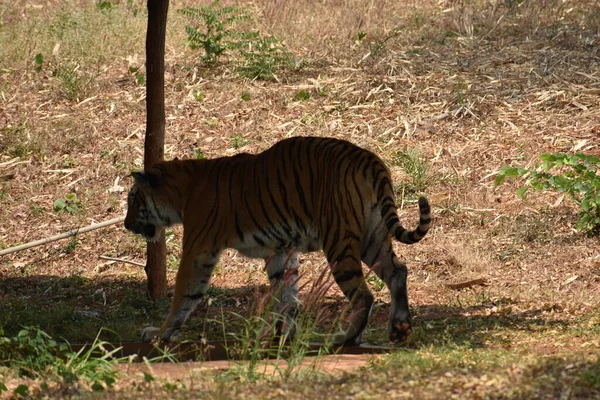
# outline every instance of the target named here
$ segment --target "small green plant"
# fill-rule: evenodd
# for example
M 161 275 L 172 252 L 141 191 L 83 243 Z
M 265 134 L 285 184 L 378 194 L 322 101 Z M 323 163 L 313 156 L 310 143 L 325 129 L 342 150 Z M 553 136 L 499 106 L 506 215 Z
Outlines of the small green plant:
M 96 6 L 98 10 L 103 11 L 107 11 L 112 9 L 113 7 L 113 2 L 111 1 L 107 1 L 101 0 L 96 2 Z
M 370 284 L 374 291 L 379 292 L 381 292 L 385 287 L 385 283 L 374 273 L 370 273 L 366 278 L 366 282 Z
M 34 61 L 35 65 L 34 70 L 38 73 L 42 71 L 42 67 L 44 62 L 43 54 L 39 53 L 35 56 Z
M 62 251 L 66 254 L 72 253 L 77 247 L 78 243 L 77 239 L 76 237 L 72 237 Z
M 78 67 L 73 65 L 67 65 L 65 66 L 61 66 L 54 70 L 53 75 L 54 77 L 58 78 L 60 84 L 59 87 L 60 92 L 69 100 L 75 101 L 82 97 L 85 87 L 84 83 L 78 73 Z
M 200 90 L 196 91 L 195 91 L 192 93 L 195 100 L 199 102 L 202 102 L 204 99 L 204 93 Z
M 17 395 L 21 397 L 26 397 L 28 396 L 29 388 L 27 385 L 23 384 L 20 384 L 15 388 L 14 393 Z
M 238 63 L 237 68 L 240 75 L 247 78 L 255 80 L 265 80 L 276 79 L 275 72 L 279 69 L 290 65 L 292 60 L 291 53 L 284 49 L 283 44 L 277 39 L 272 37 L 261 39 L 257 34 L 255 39 L 239 50 L 244 60 Z
M 247 145 L 248 143 L 249 145 L 249 140 L 242 137 L 238 135 L 231 137 L 231 145 L 234 149 L 238 149 Z
M 397 153 L 392 160 L 392 164 L 399 166 L 403 169 L 410 179 L 410 182 L 405 186 L 405 190 L 411 193 L 420 193 L 426 190 L 431 180 L 430 171 L 430 163 L 418 149 L 407 149 L 406 151 Z
M 203 152 L 199 149 L 194 149 L 193 154 L 194 152 L 194 158 L 200 160 L 206 159 L 206 157 Z
M 305 90 L 299 90 L 294 97 L 294 100 L 297 101 L 305 101 L 310 99 L 310 93 Z
M 600 159 L 596 156 L 579 153 L 575 154 L 555 153 L 540 155 L 541 165 L 537 165 L 531 169 L 506 166 L 501 169 L 495 180 L 496 185 L 503 183 L 506 177 L 526 177 L 525 185 L 517 191 L 517 195 L 522 198 L 526 198 L 529 189 L 544 191 L 551 190 L 568 194 L 572 200 L 580 206 L 578 230 L 597 231 L 600 226 L 600 176 L 597 172 L 600 168 Z M 547 172 L 553 169 L 559 169 L 558 173 L 554 174 Z
M 53 208 L 55 212 L 66 212 L 70 214 L 74 214 L 80 211 L 82 207 L 82 203 L 77 197 L 75 193 L 67 193 L 64 198 L 60 198 L 54 201 Z
M 367 37 L 367 33 L 362 31 L 359 31 L 357 35 L 357 37 L 358 41 L 362 41 L 363 39 Z
M 15 369 L 20 377 L 53 379 L 63 384 L 69 385 L 83 379 L 89 383 L 92 390 L 97 391 L 109 387 L 114 383 L 118 373 L 114 366 L 117 362 L 126 360 L 128 358 L 114 358 L 115 353 L 120 349 L 108 350 L 109 344 L 96 338 L 91 346 L 82 349 L 77 352 L 71 351 L 68 344 L 59 344 L 46 333 L 38 328 L 29 326 L 23 328 L 16 336 L 11 338 L 4 336 L 0 330 L 0 357 L 8 367 Z M 29 389 L 25 387 L 21 389 L 24 393 Z
M 239 21 L 251 18 L 242 7 L 234 6 L 222 7 L 219 0 L 216 0 L 208 5 L 203 5 L 199 8 L 189 7 L 185 7 L 179 10 L 179 12 L 189 18 L 190 21 L 196 22 L 196 26 L 186 26 L 185 29 L 187 34 L 188 45 L 193 49 L 204 49 L 204 54 L 202 59 L 205 63 L 210 64 L 214 63 L 229 50 L 239 46 L 240 39 L 243 39 L 244 35 L 237 32 L 233 29 L 234 24 Z
M 241 99 L 244 101 L 249 101 L 250 99 L 250 94 L 248 92 L 244 91 L 241 95 Z
M 129 66 L 128 71 L 135 79 L 137 87 L 138 86 L 144 86 L 145 82 L 145 75 L 142 71 L 141 72 L 139 67 L 131 66 Z

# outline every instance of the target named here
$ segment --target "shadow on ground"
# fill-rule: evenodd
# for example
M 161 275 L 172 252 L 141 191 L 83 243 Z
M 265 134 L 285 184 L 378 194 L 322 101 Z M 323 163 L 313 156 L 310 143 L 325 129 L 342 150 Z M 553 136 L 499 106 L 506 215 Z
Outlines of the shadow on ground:
M 101 329 L 100 338 L 109 341 L 139 341 L 139 329 L 148 325 L 158 325 L 163 319 L 170 303 L 170 298 L 154 303 L 148 299 L 145 280 L 138 278 L 109 277 L 91 279 L 79 276 L 63 277 L 48 275 L 33 275 L 25 277 L 10 277 L 1 279 L 0 304 L 0 326 L 8 337 L 14 335 L 24 326 L 37 326 L 55 338 L 63 338 L 73 343 L 92 341 Z M 544 309 L 515 313 L 483 315 L 476 308 L 435 305 L 420 305 L 414 310 L 415 332 L 407 347 L 415 348 L 442 343 L 483 347 L 491 342 L 502 345 L 502 333 L 507 331 L 536 332 L 569 328 L 569 322 L 554 317 L 550 319 Z M 248 316 L 257 297 L 266 292 L 266 286 L 248 286 L 232 289 L 212 286 L 209 292 L 210 303 L 203 301 L 187 323 L 183 333 L 184 339 L 197 340 L 203 335 L 209 340 L 222 340 L 224 332 L 239 334 L 243 328 L 243 319 Z M 366 340 L 378 344 L 388 344 L 385 339 L 389 305 L 385 304 L 373 310 Z M 334 316 L 347 304 L 342 296 L 326 297 L 323 304 Z

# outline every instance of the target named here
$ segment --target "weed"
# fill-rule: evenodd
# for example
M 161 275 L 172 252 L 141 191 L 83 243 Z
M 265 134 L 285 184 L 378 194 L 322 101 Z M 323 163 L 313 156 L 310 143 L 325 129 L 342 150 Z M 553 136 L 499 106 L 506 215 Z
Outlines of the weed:
M 284 368 L 273 364 L 275 371 L 281 379 L 288 380 L 301 374 L 314 374 L 316 365 L 322 356 L 329 353 L 334 335 L 325 335 L 317 333 L 320 325 L 325 321 L 331 321 L 331 315 L 324 305 L 325 294 L 333 284 L 329 271 L 325 268 L 307 291 L 301 312 L 288 310 L 291 304 L 281 306 L 279 296 L 285 285 L 294 285 L 293 280 L 297 282 L 298 276 L 293 270 L 287 269 L 283 278 L 284 283 L 278 287 L 271 287 L 270 291 L 261 295 L 257 294 L 253 303 L 252 314 L 248 319 L 236 314 L 236 317 L 243 321 L 243 329 L 241 334 L 225 333 L 241 345 L 233 350 L 238 359 L 244 360 L 220 376 L 225 379 L 238 378 L 252 383 L 266 376 L 259 367 L 267 366 L 263 360 L 268 359 L 285 360 Z M 307 369 L 298 369 L 307 355 L 315 356 L 312 366 Z M 316 338 L 322 338 L 325 345 L 317 350 L 312 349 L 311 343 Z M 287 323 L 294 323 L 293 327 L 280 328 Z M 293 336 L 289 336 L 289 332 L 294 332 Z M 278 333 L 282 328 L 284 333 Z M 334 321 L 336 327 L 338 321 Z
M 219 0 L 216 0 L 208 5 L 204 5 L 199 8 L 185 7 L 178 11 L 187 17 L 193 22 L 200 21 L 203 26 L 203 31 L 200 27 L 186 26 L 185 28 L 187 35 L 188 45 L 193 49 L 204 49 L 204 54 L 202 59 L 205 63 L 210 64 L 214 63 L 230 49 L 238 47 L 240 38 L 244 36 L 233 29 L 233 26 L 236 22 L 249 19 L 250 17 L 243 8 L 236 6 L 221 7 Z
M 111 1 L 99 0 L 101 1 L 97 1 L 96 4 L 95 4 L 98 9 L 98 10 L 103 11 L 111 10 L 113 8 L 113 4 L 112 1 Z
M 194 158 L 200 160 L 206 159 L 206 157 L 203 152 L 199 149 L 194 149 L 193 154 L 194 154 Z
M 387 42 L 392 39 L 396 37 L 401 33 L 402 29 L 401 27 L 396 27 L 391 30 L 386 36 L 379 40 L 374 40 L 368 44 L 369 52 L 370 57 L 375 58 L 384 55 L 387 51 Z
M 135 79 L 137 87 L 138 86 L 144 86 L 145 84 L 145 75 L 141 70 L 140 72 L 140 67 L 130 66 L 129 65 L 128 71 Z
M 392 164 L 402 168 L 410 179 L 410 183 L 405 185 L 404 188 L 408 193 L 416 194 L 424 192 L 427 188 L 431 181 L 429 161 L 425 158 L 419 150 L 415 149 L 407 149 L 406 151 L 397 153 L 392 160 Z
M 377 292 L 381 292 L 385 287 L 385 283 L 375 274 L 369 274 L 366 279 L 366 282 L 370 284 L 373 290 Z
M 0 129 L 0 139 L 4 137 L 4 141 L 0 143 L 0 149 L 11 157 L 26 158 L 32 154 L 39 153 L 41 150 L 35 141 L 30 138 L 30 133 L 28 130 L 28 125 L 29 121 L 25 120 L 16 125 Z
M 80 211 L 82 207 L 82 203 L 77 197 L 75 193 L 67 193 L 64 198 L 60 198 L 54 201 L 53 206 L 53 210 L 56 212 L 66 212 L 70 214 L 74 214 Z
M 600 389 L 600 360 L 598 360 L 593 364 L 586 370 L 582 371 L 580 376 L 585 383 L 591 387 L 598 389 Z
M 241 95 L 241 99 L 244 101 L 249 101 L 250 99 L 250 94 L 248 92 L 244 91 Z
M 174 255 L 171 255 L 168 260 L 167 265 L 167 270 L 170 271 L 176 272 L 178 269 L 180 261 L 178 257 Z
M 593 232 L 600 228 L 600 177 L 597 173 L 600 166 L 600 159 L 596 156 L 579 153 L 575 154 L 555 153 L 553 154 L 542 154 L 540 158 L 542 165 L 538 165 L 532 169 L 510 167 L 506 166 L 501 169 L 495 180 L 496 185 L 500 185 L 507 177 L 526 177 L 525 185 L 517 191 L 517 195 L 522 198 L 526 198 L 529 188 L 541 191 L 551 190 L 568 194 L 572 200 L 580 206 L 578 229 Z M 546 171 L 560 167 L 560 172 L 554 175 Z
M 296 101 L 305 101 L 310 99 L 310 95 L 307 91 L 303 90 L 298 91 L 294 97 L 295 102 Z
M 72 252 L 76 249 L 78 242 L 76 236 L 72 237 L 62 251 L 66 254 L 68 254 Z
M 278 69 L 291 65 L 291 53 L 284 49 L 282 43 L 277 39 L 272 37 L 261 39 L 257 37 L 253 41 L 239 50 L 244 60 L 237 63 L 237 70 L 241 76 L 254 80 L 266 80 L 273 79 L 277 80 L 275 73 Z
M 34 70 L 38 73 L 42 71 L 42 67 L 44 62 L 43 54 L 39 53 L 35 56 L 34 61 L 35 65 Z
M 55 69 L 53 73 L 54 77 L 58 78 L 59 82 L 59 90 L 68 100 L 75 101 L 79 100 L 83 96 L 85 89 L 85 85 L 78 73 L 79 66 L 73 65 L 67 65 L 65 66 L 60 66 Z
M 105 385 L 109 387 L 115 382 L 117 372 L 114 368 L 114 364 L 125 359 L 114 359 L 114 355 L 119 349 L 107 350 L 107 343 L 96 338 L 88 349 L 83 348 L 77 352 L 71 351 L 68 344 L 59 344 L 46 333 L 38 328 L 29 326 L 22 329 L 16 336 L 11 338 L 0 336 L 0 356 L 9 367 L 15 369 L 20 377 L 51 379 L 66 385 L 71 385 L 83 379 L 91 384 L 91 390 L 103 390 Z M 27 391 L 28 387 L 16 389 L 23 393 Z
M 72 32 L 77 30 L 81 24 L 79 16 L 65 7 L 62 7 L 56 14 L 50 26 L 50 32 L 54 34 L 60 41 L 64 40 L 66 36 Z
M 250 143 L 250 141 L 238 135 L 237 135 L 230 137 L 231 142 L 231 146 L 235 149 L 238 149 L 245 146 Z
M 198 90 L 193 92 L 193 96 L 196 101 L 201 102 L 204 100 L 204 93 L 202 91 Z
M 283 44 L 277 39 L 272 37 L 261 38 L 259 32 L 252 32 L 236 30 L 236 24 L 251 18 L 250 14 L 243 8 L 235 6 L 222 7 L 218 0 L 200 8 L 186 7 L 178 11 L 191 21 L 196 22 L 196 26 L 186 26 L 188 45 L 193 49 L 204 49 L 202 61 L 208 64 L 214 64 L 229 52 L 238 52 L 242 59 L 236 63 L 236 69 L 241 76 L 251 79 L 263 80 L 274 79 L 276 70 L 289 64 L 291 59 L 290 53 L 283 49 Z

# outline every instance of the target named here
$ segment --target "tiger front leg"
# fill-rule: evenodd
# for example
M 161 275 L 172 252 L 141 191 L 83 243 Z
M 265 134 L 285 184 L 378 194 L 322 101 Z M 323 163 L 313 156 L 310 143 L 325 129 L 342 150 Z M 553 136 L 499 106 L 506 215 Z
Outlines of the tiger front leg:
M 163 323 L 160 328 L 152 327 L 147 327 L 142 330 L 142 341 L 149 342 L 156 338 L 161 340 L 168 341 L 172 340 L 188 317 L 205 294 L 208 289 L 213 270 L 219 257 L 202 254 L 195 258 L 183 256 L 176 278 L 175 289 L 169 313 L 166 319 Z

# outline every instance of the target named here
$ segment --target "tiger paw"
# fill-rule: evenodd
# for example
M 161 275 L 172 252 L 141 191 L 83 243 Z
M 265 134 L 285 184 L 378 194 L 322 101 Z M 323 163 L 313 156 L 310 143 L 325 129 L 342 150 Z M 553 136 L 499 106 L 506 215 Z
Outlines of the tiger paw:
M 349 346 L 360 345 L 362 342 L 361 335 L 360 335 L 353 337 L 348 337 L 348 333 L 344 331 L 339 331 L 333 335 L 333 344 L 337 346 L 342 346 L 340 345 Z
M 396 343 L 405 341 L 412 332 L 412 326 L 410 322 L 397 322 L 392 325 L 391 330 L 389 336 L 390 341 Z
M 150 342 L 156 339 L 160 339 L 160 329 L 155 327 L 151 326 L 147 327 L 142 330 L 141 337 L 143 342 Z

